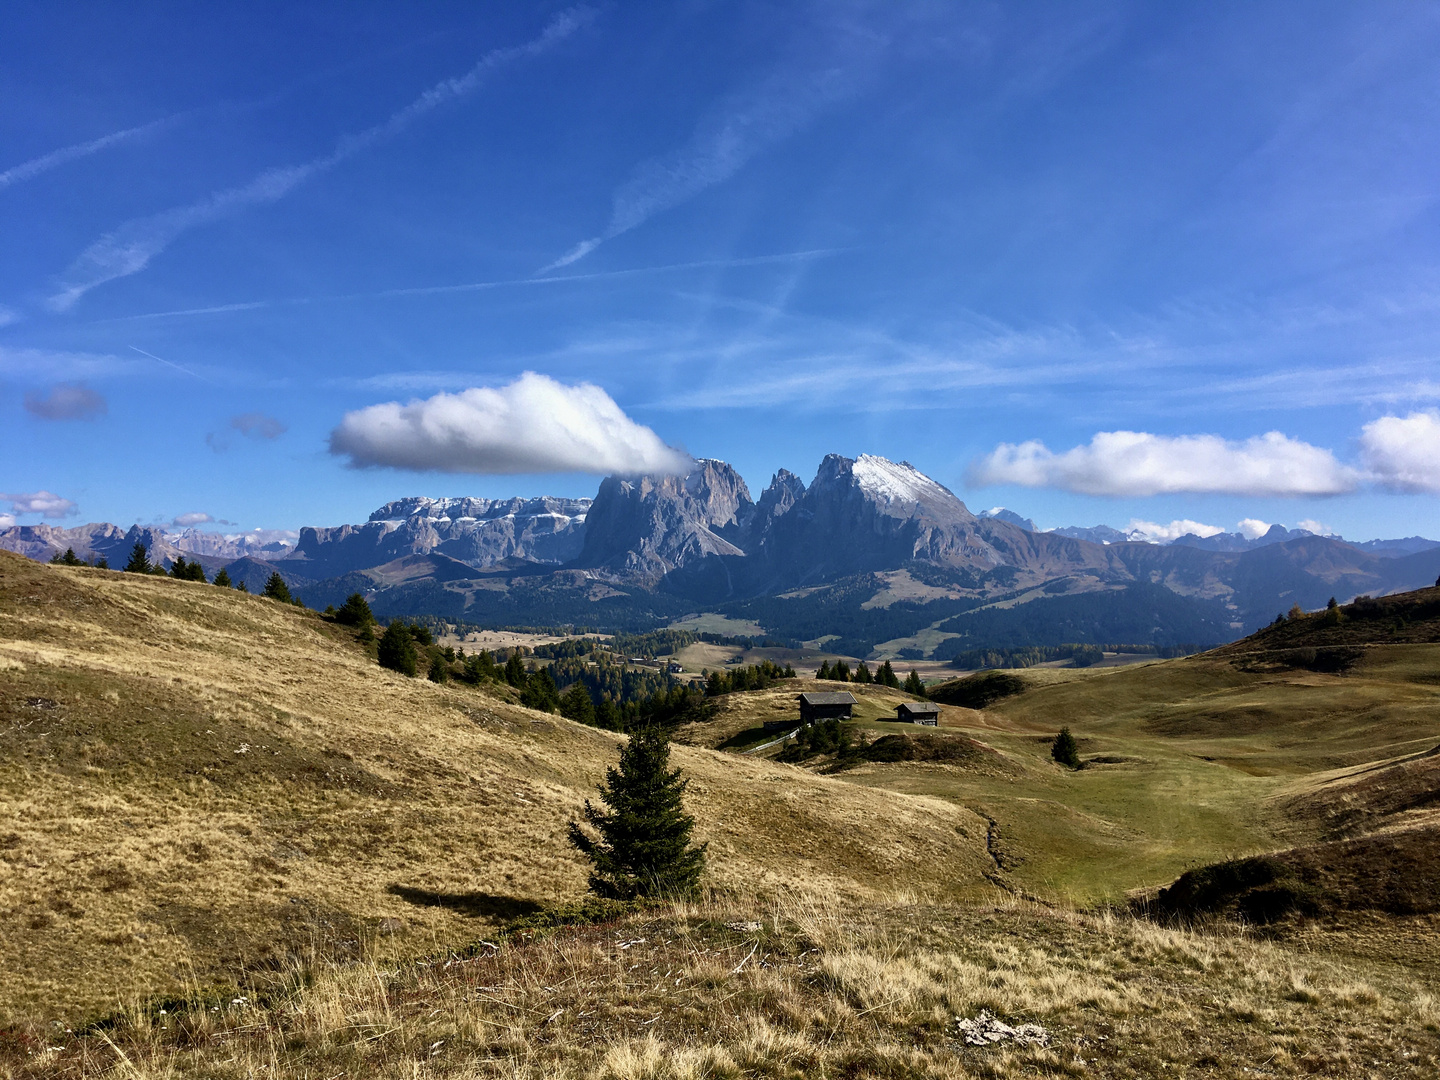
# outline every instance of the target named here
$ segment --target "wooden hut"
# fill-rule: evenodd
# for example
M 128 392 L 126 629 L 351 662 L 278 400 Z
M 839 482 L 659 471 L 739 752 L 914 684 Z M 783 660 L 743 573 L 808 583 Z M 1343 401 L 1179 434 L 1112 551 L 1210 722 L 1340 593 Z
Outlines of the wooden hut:
M 806 692 L 799 695 L 800 718 L 802 723 L 808 724 L 827 719 L 850 719 L 856 700 L 854 696 L 848 692 Z
M 905 702 L 896 707 L 897 721 L 929 726 L 938 726 L 939 706 L 930 702 Z

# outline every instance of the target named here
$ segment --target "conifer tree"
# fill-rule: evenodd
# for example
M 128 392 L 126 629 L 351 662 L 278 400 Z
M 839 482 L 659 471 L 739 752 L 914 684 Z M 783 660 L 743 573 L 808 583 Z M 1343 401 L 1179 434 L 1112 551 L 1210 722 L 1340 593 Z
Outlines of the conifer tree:
M 589 692 L 583 682 L 577 681 L 570 686 L 560 698 L 560 712 L 562 716 L 573 721 L 593 726 L 596 720 L 595 706 Z
M 511 687 L 523 688 L 526 681 L 526 672 L 518 648 L 511 650 L 504 668 L 504 679 Z
M 107 557 L 101 557 L 94 562 L 94 567 L 98 569 L 109 570 L 110 568 Z
M 231 588 L 232 582 L 225 567 L 221 567 L 217 572 L 215 577 L 212 583 L 217 586 L 225 588 Z
M 850 681 L 851 675 L 848 665 L 844 660 L 837 660 L 831 671 L 831 678 L 836 681 L 846 682 Z
M 912 668 L 907 677 L 903 688 L 906 693 L 916 697 L 925 698 L 926 692 L 924 684 L 917 671 Z
M 248 587 L 245 581 L 242 579 L 235 584 L 235 589 L 242 593 L 248 593 Z
M 68 547 L 63 554 L 57 553 L 48 561 L 52 564 L 71 566 L 81 566 L 86 565 L 82 560 L 77 557 L 72 547 Z
M 268 579 L 263 591 L 263 596 L 285 603 L 292 603 L 292 597 L 287 584 L 279 572 L 274 570 Z
M 408 629 L 402 621 L 397 620 L 390 624 L 380 639 L 377 658 L 380 666 L 393 670 L 410 677 L 414 677 L 417 671 L 417 654 L 414 641 Z
M 682 797 L 688 783 L 678 769 L 669 769 L 669 747 L 666 733 L 656 726 L 633 731 L 621 751 L 618 767 L 610 767 L 600 788 L 605 810 L 586 802 L 583 814 L 586 824 L 600 835 L 594 839 L 575 821 L 569 825 L 569 840 L 592 864 L 588 887 L 600 897 L 625 900 L 654 896 L 682 896 L 693 893 L 704 870 L 706 845 L 694 846 L 689 843 L 695 820 L 684 811 Z
M 556 684 L 546 668 L 542 667 L 528 673 L 519 701 L 523 706 L 545 712 L 555 712 L 559 710 L 560 700 Z
M 1052 744 L 1051 755 L 1056 762 L 1072 769 L 1077 769 L 1081 767 L 1081 761 L 1078 750 L 1078 746 L 1068 727 L 1063 727 Z
M 132 573 L 149 574 L 153 569 L 148 557 L 148 552 L 143 543 L 137 541 L 132 548 L 129 560 L 124 568 L 124 572 Z
M 831 668 L 828 660 L 823 661 L 816 673 L 815 680 L 830 680 L 832 676 Z
M 853 679 L 856 683 L 865 684 L 869 684 L 873 682 L 872 674 L 863 660 L 858 662 Z
M 885 660 L 878 670 L 875 677 L 876 682 L 887 687 L 898 689 L 901 684 L 894 672 L 890 660 Z
M 356 627 L 364 626 L 374 622 L 374 615 L 363 594 L 357 592 L 349 595 L 344 603 L 335 613 L 335 621 L 340 624 Z
M 429 681 L 443 684 L 449 680 L 449 670 L 443 655 L 437 655 L 431 658 L 428 674 Z

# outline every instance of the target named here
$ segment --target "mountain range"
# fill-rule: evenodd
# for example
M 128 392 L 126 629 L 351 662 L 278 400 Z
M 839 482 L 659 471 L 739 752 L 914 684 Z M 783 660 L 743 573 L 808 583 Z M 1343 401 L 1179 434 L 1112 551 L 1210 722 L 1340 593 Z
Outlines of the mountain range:
M 827 455 L 809 485 L 782 468 L 756 500 L 736 470 L 720 460 L 700 459 L 686 476 L 605 477 L 593 499 L 404 498 L 384 505 L 361 524 L 302 528 L 294 544 L 98 523 L 68 530 L 45 525 L 0 529 L 0 546 L 40 560 L 71 546 L 83 559 L 104 557 L 119 567 L 137 541 L 164 565 L 182 553 L 255 589 L 277 568 L 304 602 L 322 607 L 363 591 L 380 614 L 431 615 L 489 625 L 570 625 L 635 629 L 657 627 L 691 612 L 712 611 L 762 625 L 771 635 L 798 640 L 833 639 L 829 647 L 856 655 L 945 656 L 976 647 L 1087 642 L 1169 646 L 1218 644 L 1253 630 L 1293 604 L 1315 609 L 1333 595 L 1342 600 L 1430 585 L 1440 571 L 1440 545 L 1418 538 L 1359 545 L 1277 525 L 1258 539 L 1235 534 L 1184 537 L 1166 546 L 1136 541 L 1113 529 L 1036 531 L 1030 521 L 1000 507 L 977 516 L 952 492 L 904 461 Z

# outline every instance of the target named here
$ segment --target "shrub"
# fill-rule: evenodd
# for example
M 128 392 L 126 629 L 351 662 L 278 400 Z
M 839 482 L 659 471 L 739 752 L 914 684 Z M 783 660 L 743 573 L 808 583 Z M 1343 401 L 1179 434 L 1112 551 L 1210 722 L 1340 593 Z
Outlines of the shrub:
M 664 731 L 653 726 L 632 732 L 621 751 L 618 767 L 609 768 L 599 791 L 607 809 L 597 808 L 587 799 L 583 812 L 584 822 L 600 835 L 593 839 L 578 822 L 569 823 L 569 841 L 591 861 L 590 890 L 607 899 L 629 900 L 651 896 L 683 896 L 693 893 L 704 870 L 706 845 L 694 846 L 689 843 L 695 820 L 683 810 L 683 793 L 688 783 L 679 769 L 669 769 L 669 743 Z
M 378 648 L 378 661 L 381 666 L 413 678 L 417 671 L 417 651 L 409 630 L 403 622 L 397 620 L 389 625 L 380 640 Z
M 1051 755 L 1056 762 L 1072 769 L 1079 769 L 1081 765 L 1077 743 L 1067 726 L 1062 728 L 1052 744 Z
M 292 598 L 287 584 L 279 572 L 275 570 L 270 576 L 263 590 L 263 596 L 285 603 L 292 603 Z

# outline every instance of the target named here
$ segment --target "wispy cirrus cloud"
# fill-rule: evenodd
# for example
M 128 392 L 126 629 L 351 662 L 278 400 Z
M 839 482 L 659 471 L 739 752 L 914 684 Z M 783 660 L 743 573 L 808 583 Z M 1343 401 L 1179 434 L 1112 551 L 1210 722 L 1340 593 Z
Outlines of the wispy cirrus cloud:
M 1056 453 L 1037 440 L 1016 444 L 1003 443 L 971 465 L 967 479 L 976 486 L 1007 484 L 1108 496 L 1145 496 L 1174 493 L 1205 493 L 1268 496 L 1332 496 L 1355 490 L 1361 478 L 1357 471 L 1340 463 L 1330 451 L 1273 431 L 1238 442 L 1211 435 L 1166 436 L 1134 431 L 1097 432 L 1089 444 Z
M 330 437 L 330 453 L 348 457 L 352 468 L 385 467 L 418 471 L 504 475 L 553 472 L 618 473 L 675 473 L 689 470 L 690 456 L 664 443 L 654 431 L 632 420 L 602 388 L 591 384 L 566 385 L 529 371 L 511 383 L 497 388 L 471 388 L 456 394 L 443 393 L 404 404 L 389 402 L 347 413 Z
M 90 290 L 109 281 L 137 273 L 182 234 L 248 207 L 276 202 L 305 181 L 336 166 L 368 148 L 394 136 L 433 110 L 474 93 L 493 71 L 515 61 L 537 56 L 578 30 L 592 17 L 587 9 L 575 8 L 554 16 L 538 36 L 523 45 L 491 50 L 463 75 L 441 81 L 384 121 L 355 134 L 342 137 L 331 152 L 300 164 L 266 169 L 247 183 L 215 192 L 196 202 L 126 222 L 91 245 L 77 257 L 64 276 L 59 289 L 46 301 L 51 310 L 66 311 Z
M 613 193 L 610 220 L 602 232 L 580 242 L 536 273 L 541 276 L 579 261 L 607 241 L 731 178 L 759 153 L 797 133 L 821 113 L 861 92 L 885 48 L 885 37 L 845 20 L 836 20 L 819 31 L 819 42 L 807 42 L 812 55 L 794 58 L 764 75 L 755 84 L 735 90 L 698 123 L 690 138 L 681 147 L 636 165 L 628 179 Z
M 97 138 L 58 149 L 23 162 L 0 173 L 0 190 L 43 173 L 67 163 L 92 155 L 116 145 L 135 140 L 168 127 L 180 119 L 177 115 L 111 133 Z

